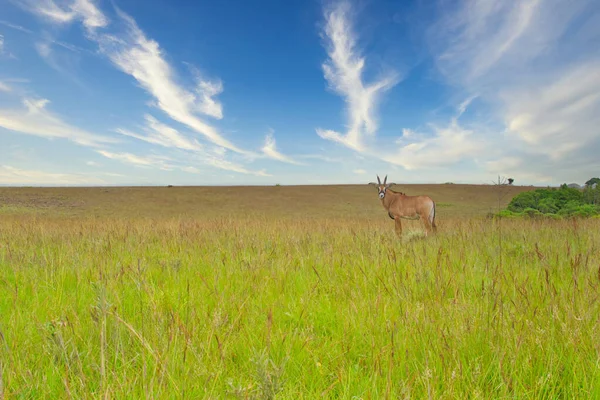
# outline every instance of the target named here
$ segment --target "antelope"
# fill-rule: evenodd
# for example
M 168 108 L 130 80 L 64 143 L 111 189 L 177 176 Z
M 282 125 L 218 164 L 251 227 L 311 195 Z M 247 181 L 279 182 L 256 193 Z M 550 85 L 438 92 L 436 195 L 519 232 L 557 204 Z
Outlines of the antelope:
M 382 184 L 378 175 L 377 176 L 378 184 L 370 183 L 370 185 L 376 185 L 378 189 L 378 195 L 381 201 L 382 206 L 387 210 L 389 217 L 395 221 L 395 231 L 398 236 L 402 236 L 402 228 L 401 219 L 414 220 L 422 219 L 425 228 L 425 236 L 432 230 L 434 234 L 437 229 L 435 222 L 435 202 L 428 196 L 423 195 L 413 196 L 408 196 L 401 192 L 395 192 L 389 188 L 395 183 L 387 183 L 387 174 Z

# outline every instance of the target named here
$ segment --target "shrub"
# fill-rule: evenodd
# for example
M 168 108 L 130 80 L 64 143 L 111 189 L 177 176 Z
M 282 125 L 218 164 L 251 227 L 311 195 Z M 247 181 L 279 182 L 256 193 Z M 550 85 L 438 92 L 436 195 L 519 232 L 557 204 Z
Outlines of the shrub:
M 589 187 L 593 186 L 592 185 L 600 183 L 600 178 L 596 177 L 594 177 L 585 182 L 585 185 Z
M 533 208 L 528 208 L 524 210 L 523 211 L 523 215 L 528 217 L 531 218 L 539 218 L 544 215 L 538 210 Z
M 546 214 L 552 213 L 552 214 L 557 212 L 560 208 L 557 203 L 557 201 L 553 198 L 548 197 L 550 198 L 545 198 L 540 200 L 538 206 L 538 210 L 543 213 Z
M 527 208 L 533 208 L 537 207 L 538 199 L 537 200 L 538 195 L 537 191 L 530 191 L 524 192 L 519 194 L 512 199 L 508 206 L 508 210 L 515 212 L 520 212 Z
M 502 218 L 516 218 L 521 217 L 524 215 L 521 213 L 517 212 L 513 212 L 509 210 L 502 210 L 496 214 L 495 213 L 495 217 Z
M 506 212 L 510 212 L 511 217 L 518 215 L 525 216 L 529 218 L 540 218 L 546 216 L 555 219 L 567 216 L 582 217 L 590 217 L 600 213 L 600 208 L 597 204 L 600 200 L 600 189 L 588 187 L 583 191 L 575 188 L 571 188 L 564 184 L 559 188 L 553 188 L 539 189 L 518 194 L 511 200 L 507 208 Z M 508 217 L 508 213 L 503 214 L 501 213 L 497 216 Z
M 585 217 L 585 218 L 600 214 L 600 208 L 596 206 L 590 204 L 586 204 L 577 208 L 573 214 L 574 216 L 581 217 Z

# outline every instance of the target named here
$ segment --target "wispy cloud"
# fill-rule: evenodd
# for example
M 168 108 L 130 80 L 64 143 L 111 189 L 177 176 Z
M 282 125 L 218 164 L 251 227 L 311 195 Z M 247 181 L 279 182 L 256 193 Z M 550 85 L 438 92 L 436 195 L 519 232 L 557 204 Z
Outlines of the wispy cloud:
M 258 158 L 255 153 L 241 149 L 229 141 L 215 128 L 200 118 L 199 114 L 217 119 L 223 119 L 223 106 L 216 98 L 223 90 L 223 82 L 218 79 L 207 79 L 196 67 L 191 67 L 196 84 L 194 89 L 188 90 L 179 82 L 174 69 L 166 60 L 164 51 L 157 42 L 147 37 L 133 18 L 117 8 L 118 22 L 122 23 L 124 31 L 116 33 L 115 29 L 110 33 L 95 28 L 106 27 L 108 20 L 92 2 L 79 0 L 61 8 L 50 0 L 36 6 L 28 0 L 28 9 L 56 23 L 67 23 L 78 19 L 82 21 L 87 28 L 87 38 L 99 45 L 100 53 L 107 57 L 115 67 L 134 78 L 140 86 L 154 98 L 152 105 L 161 110 L 172 119 L 190 128 L 193 132 L 201 134 L 216 146 L 212 149 L 206 149 L 204 145 L 149 115 L 145 117 L 145 125 L 140 129 L 117 128 L 117 132 L 125 136 L 170 149 L 185 160 L 186 166 L 179 159 L 175 160 L 158 159 L 153 156 L 140 156 L 128 152 L 103 150 L 100 154 L 108 158 L 135 165 L 167 169 L 174 168 L 196 173 L 200 170 L 193 165 L 199 164 L 240 173 L 261 176 L 269 176 L 264 170 L 257 171 L 251 170 L 242 165 L 226 159 L 228 150 L 253 158 Z
M 500 97 L 505 102 L 505 122 L 510 135 L 519 139 L 527 145 L 530 152 L 548 155 L 552 160 L 557 160 L 576 150 L 580 149 L 598 137 L 598 128 L 600 124 L 600 60 L 578 65 L 565 72 L 556 80 L 545 85 L 507 90 Z
M 24 27 L 7 21 L 1 20 L 0 19 L 0 24 L 5 26 L 22 32 L 30 34 L 34 32 Z
M 367 173 L 367 171 L 363 169 L 355 169 L 353 172 L 358 175 L 363 175 Z
M 146 115 L 145 118 L 146 125 L 142 128 L 143 134 L 135 133 L 123 128 L 116 129 L 117 133 L 153 144 L 180 151 L 174 159 L 179 160 L 187 165 L 192 164 L 201 164 L 220 169 L 246 174 L 251 174 L 259 176 L 267 176 L 266 171 L 256 171 L 250 170 L 239 164 L 226 159 L 227 154 L 225 149 L 218 146 L 208 149 L 197 141 L 187 137 L 173 127 L 159 121 L 150 115 Z M 144 160 L 148 162 L 147 165 L 157 164 L 149 158 L 140 157 L 137 164 L 142 164 Z M 129 157 L 119 157 L 123 160 Z
M 222 84 L 208 81 L 199 81 L 196 94 L 188 91 L 175 82 L 175 74 L 172 68 L 164 58 L 163 51 L 157 42 L 146 37 L 133 18 L 117 9 L 118 16 L 126 23 L 126 33 L 118 36 L 97 34 L 92 36 L 99 44 L 102 52 L 109 58 L 116 67 L 135 78 L 142 87 L 155 98 L 157 106 L 171 118 L 187 126 L 206 137 L 210 141 L 220 146 L 239 153 L 248 153 L 233 144 L 219 133 L 217 129 L 197 117 L 196 112 L 218 118 L 222 118 L 222 108 L 213 98 L 222 91 Z
M 0 55 L 4 53 L 4 37 L 1 33 L 0 36 Z
M 94 185 L 107 183 L 105 181 L 92 175 L 80 174 L 54 173 L 43 171 L 21 169 L 7 165 L 2 165 L 0 168 L 0 184 L 7 185 Z
M 26 0 L 24 6 L 31 11 L 56 23 L 67 23 L 76 20 L 81 20 L 88 30 L 88 37 L 99 45 L 102 53 L 120 70 L 130 75 L 149 93 L 156 99 L 156 106 L 172 118 L 203 135 L 209 140 L 218 145 L 238 153 L 249 153 L 234 145 L 220 134 L 217 129 L 200 119 L 196 113 L 200 113 L 220 119 L 223 115 L 221 104 L 214 99 L 223 89 L 222 81 L 217 80 L 213 81 L 197 78 L 197 87 L 195 93 L 190 92 L 177 83 L 174 71 L 164 57 L 164 52 L 156 41 L 148 38 L 138 26 L 134 19 L 117 8 L 116 13 L 125 25 L 125 32 L 117 35 L 99 32 L 96 28 L 106 27 L 109 21 L 91 0 L 76 0 L 61 9 L 53 0 L 36 1 Z
M 332 157 L 326 155 L 318 154 L 301 154 L 303 155 L 299 155 L 295 156 L 295 158 L 302 159 L 314 159 L 319 160 L 330 163 L 340 163 L 344 161 L 340 158 Z
M 43 18 L 55 23 L 64 24 L 77 20 L 81 21 L 86 28 L 90 30 L 107 26 L 109 22 L 108 18 L 99 10 L 93 0 L 75 0 L 64 2 L 60 7 L 54 0 L 21 0 L 20 5 L 31 12 L 36 14 Z
M 47 110 L 49 100 L 45 99 L 35 99 L 27 98 L 23 100 L 23 109 L 0 109 L 0 127 L 16 132 L 48 138 L 60 138 L 69 140 L 81 145 L 94 147 L 98 147 L 110 143 L 119 143 L 116 139 L 91 133 L 73 126 L 65 122 L 59 117 Z
M 9 85 L 1 81 L 0 82 L 0 92 L 11 92 L 12 89 L 11 88 Z
M 211 80 L 204 78 L 197 67 L 189 63 L 185 62 L 188 67 L 194 76 L 196 83 L 196 107 L 197 111 L 205 115 L 218 119 L 223 119 L 223 105 L 214 98 L 223 92 L 223 82 L 219 79 Z
M 290 157 L 285 155 L 278 151 L 276 147 L 276 143 L 273 130 L 269 130 L 269 131 L 265 138 L 265 143 L 261 150 L 262 150 L 263 154 L 270 158 L 283 162 L 292 164 L 301 165 L 301 164 Z
M 172 161 L 170 158 L 163 156 L 156 156 L 154 155 L 145 157 L 125 152 L 118 153 L 102 150 L 96 151 L 101 155 L 107 158 L 116 160 L 137 166 L 148 167 L 153 167 L 164 170 L 172 170 L 176 167 L 169 163 Z
M 507 130 L 497 132 L 495 143 L 499 143 L 506 132 L 503 148 L 506 152 L 519 153 L 521 157 L 530 157 L 535 154 L 546 156 L 548 161 L 565 163 L 567 156 L 573 157 L 596 140 L 600 114 L 600 54 L 599 50 L 600 26 L 592 21 L 600 11 L 600 4 L 591 0 L 565 2 L 558 0 L 527 0 L 518 2 L 480 2 L 448 3 L 439 11 L 443 16 L 430 28 L 429 37 L 437 66 L 448 82 L 470 93 L 476 93 L 491 107 L 493 116 L 505 124 Z M 528 163 L 522 163 L 523 168 L 532 168 Z M 504 160 L 514 157 L 506 154 Z M 543 159 L 536 158 L 539 163 L 544 163 Z
M 181 153 L 171 157 L 155 155 L 142 156 L 126 152 L 112 152 L 99 149 L 98 153 L 107 158 L 140 167 L 154 168 L 168 171 L 179 170 L 190 173 L 201 173 L 201 170 L 195 166 L 201 164 L 219 169 L 245 174 L 260 176 L 271 176 L 263 170 L 259 171 L 253 171 L 216 155 L 210 156 L 205 153 L 201 154 L 191 153 Z
M 400 146 L 398 150 L 391 153 L 380 153 L 379 156 L 384 160 L 390 163 L 401 166 L 408 170 L 425 169 L 442 167 L 451 165 L 460 161 L 466 157 L 475 157 L 481 150 L 484 144 L 476 137 L 472 131 L 461 126 L 456 118 L 452 118 L 448 126 L 442 127 L 430 124 L 433 134 L 425 135 L 405 128 L 404 135 L 396 141 Z
M 46 64 L 58 72 L 65 77 L 84 89 L 89 90 L 86 86 L 80 79 L 78 75 L 79 64 L 81 60 L 81 51 L 89 52 L 88 50 L 80 49 L 79 47 L 60 41 L 53 39 L 48 33 L 44 33 L 35 43 L 35 48 L 38 54 Z
M 376 115 L 376 108 L 383 93 L 397 84 L 399 80 L 398 74 L 393 71 L 369 84 L 363 83 L 363 75 L 365 64 L 365 59 L 357 47 L 356 40 L 350 21 L 350 2 L 340 1 L 325 11 L 326 24 L 324 34 L 329 59 L 322 65 L 325 77 L 331 89 L 345 99 L 348 107 L 348 131 L 344 134 L 335 131 L 318 128 L 317 133 L 321 138 L 341 143 L 350 148 L 360 151 L 364 149 L 364 135 L 374 135 L 378 127 Z
M 146 125 L 142 128 L 145 134 L 140 134 L 132 132 L 126 129 L 121 128 L 115 129 L 118 133 L 154 144 L 169 148 L 177 148 L 185 150 L 202 151 L 203 147 L 197 140 L 193 140 L 184 136 L 177 130 L 167 125 L 162 123 L 152 116 L 148 114 L 145 117 Z

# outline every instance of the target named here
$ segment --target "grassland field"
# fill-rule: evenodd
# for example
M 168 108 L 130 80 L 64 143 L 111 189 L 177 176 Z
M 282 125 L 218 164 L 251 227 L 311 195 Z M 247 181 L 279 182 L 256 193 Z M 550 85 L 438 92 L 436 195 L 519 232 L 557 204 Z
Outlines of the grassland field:
M 531 220 L 486 218 L 486 214 L 506 205 L 515 194 L 534 187 L 504 186 L 501 197 L 495 185 L 440 185 L 405 185 L 393 187 L 410 195 L 429 194 L 437 203 L 438 235 L 422 238 L 420 221 L 405 221 L 403 238 L 395 237 L 394 225 L 379 202 L 375 188 L 366 185 L 334 186 L 61 188 L 0 188 L 0 399 L 108 398 L 113 399 L 316 399 L 600 399 L 600 219 Z

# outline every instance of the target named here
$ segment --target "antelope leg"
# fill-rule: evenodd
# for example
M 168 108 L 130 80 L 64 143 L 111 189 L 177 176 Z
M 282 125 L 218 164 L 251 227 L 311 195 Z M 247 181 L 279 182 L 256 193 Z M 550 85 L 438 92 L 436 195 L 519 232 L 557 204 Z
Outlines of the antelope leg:
M 402 234 L 402 226 L 400 217 L 395 217 L 395 231 L 398 236 L 401 236 Z

